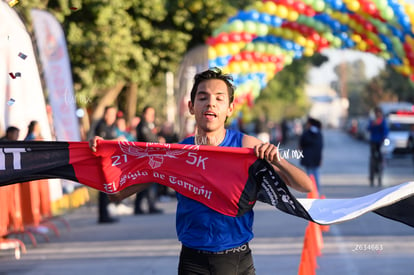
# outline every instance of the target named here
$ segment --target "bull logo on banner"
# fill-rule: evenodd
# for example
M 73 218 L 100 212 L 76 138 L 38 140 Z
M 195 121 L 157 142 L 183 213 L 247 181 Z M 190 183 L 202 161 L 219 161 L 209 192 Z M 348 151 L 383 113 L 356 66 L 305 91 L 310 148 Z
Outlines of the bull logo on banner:
M 152 169 L 160 168 L 164 161 L 164 157 L 172 158 L 177 159 L 177 156 L 181 155 L 187 152 L 187 150 L 170 150 L 170 145 L 165 143 L 165 148 L 147 147 L 152 143 L 147 143 L 145 149 L 141 147 L 134 145 L 133 142 L 122 141 L 118 143 L 121 151 L 128 155 L 132 155 L 138 159 L 148 157 L 149 159 L 148 163 Z

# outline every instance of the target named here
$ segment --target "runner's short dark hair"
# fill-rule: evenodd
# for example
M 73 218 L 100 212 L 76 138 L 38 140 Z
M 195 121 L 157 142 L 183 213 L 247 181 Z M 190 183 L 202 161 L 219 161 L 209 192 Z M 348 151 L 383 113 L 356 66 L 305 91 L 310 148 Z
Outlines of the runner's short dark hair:
M 232 84 L 233 80 L 233 77 L 229 74 L 223 74 L 221 70 L 219 68 L 215 67 L 214 67 L 195 75 L 194 80 L 194 84 L 192 88 L 190 98 L 191 98 L 191 102 L 194 103 L 197 90 L 200 83 L 207 80 L 214 79 L 218 79 L 224 81 L 227 87 L 229 99 L 229 103 L 232 103 L 234 99 L 234 94 L 236 87 Z

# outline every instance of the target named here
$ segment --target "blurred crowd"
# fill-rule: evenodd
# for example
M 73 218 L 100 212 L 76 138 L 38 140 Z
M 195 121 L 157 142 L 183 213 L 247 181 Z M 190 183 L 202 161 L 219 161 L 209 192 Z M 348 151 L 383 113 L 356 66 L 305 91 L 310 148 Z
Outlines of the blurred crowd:
M 119 140 L 144 142 L 175 143 L 179 142 L 180 138 L 173 123 L 166 121 L 160 122 L 156 117 L 156 111 L 154 107 L 150 106 L 144 107 L 140 116 L 136 116 L 128 122 L 122 111 L 113 106 L 107 106 L 102 117 L 91 129 L 87 136 L 90 138 L 94 136 L 99 136 L 106 140 Z M 163 211 L 157 207 L 157 202 L 175 199 L 175 191 L 168 187 L 154 183 L 150 188 L 133 196 L 118 204 L 111 203 L 105 193 L 100 192 L 98 198 L 98 223 L 111 223 L 119 221 L 115 216 L 122 215 L 160 214 Z M 235 128 L 247 134 L 255 136 L 264 142 L 269 142 L 276 145 L 291 142 L 297 143 L 304 130 L 305 122 L 299 119 L 288 120 L 284 119 L 278 123 L 268 121 L 265 117 L 260 117 L 249 123 L 243 123 L 241 119 L 234 119 L 228 128 Z M 31 121 L 28 126 L 24 140 L 29 141 L 38 141 L 43 140 L 39 123 L 36 121 Z M 6 131 L 5 135 L 0 139 L 2 141 L 17 141 L 21 130 L 13 126 L 9 126 Z

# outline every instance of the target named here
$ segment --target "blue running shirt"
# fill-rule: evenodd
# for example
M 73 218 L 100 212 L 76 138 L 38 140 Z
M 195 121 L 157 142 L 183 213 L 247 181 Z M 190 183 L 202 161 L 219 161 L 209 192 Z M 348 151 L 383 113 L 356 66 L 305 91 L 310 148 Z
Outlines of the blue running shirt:
M 195 249 L 211 251 L 215 252 L 237 247 L 249 241 L 253 238 L 253 234 L 252 230 L 254 214 L 252 210 L 240 217 L 232 217 L 221 214 L 196 201 L 177 193 L 177 198 L 176 229 L 178 238 L 181 243 L 186 246 Z M 242 147 L 243 133 L 236 131 L 227 129 L 225 138 L 219 146 L 228 147 Z M 180 144 L 195 144 L 194 139 L 194 135 L 183 140 Z

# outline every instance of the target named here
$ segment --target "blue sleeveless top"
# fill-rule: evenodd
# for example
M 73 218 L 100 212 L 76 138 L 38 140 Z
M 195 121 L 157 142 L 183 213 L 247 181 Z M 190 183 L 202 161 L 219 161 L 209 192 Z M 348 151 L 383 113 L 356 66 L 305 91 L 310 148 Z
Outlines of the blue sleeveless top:
M 252 210 L 239 217 L 232 217 L 224 215 L 211 209 L 196 201 L 177 193 L 176 231 L 179 240 L 184 246 L 196 249 L 216 252 L 221 251 L 239 246 L 249 241 L 253 238 L 253 233 L 252 228 L 254 215 Z M 227 129 L 225 138 L 219 146 L 230 147 L 242 147 L 242 139 L 244 134 L 238 131 L 231 130 Z M 194 144 L 194 135 L 183 140 L 180 144 Z

